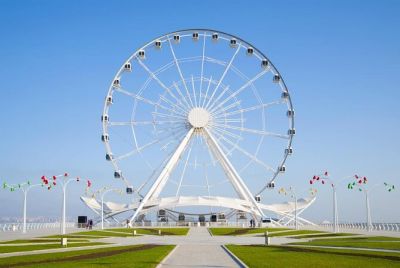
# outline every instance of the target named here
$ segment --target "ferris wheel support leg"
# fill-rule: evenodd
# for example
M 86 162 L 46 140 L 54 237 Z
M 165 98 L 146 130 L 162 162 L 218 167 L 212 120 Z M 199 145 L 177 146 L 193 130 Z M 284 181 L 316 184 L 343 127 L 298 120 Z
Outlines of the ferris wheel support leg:
M 142 210 L 144 206 L 150 198 L 157 198 L 160 193 L 164 187 L 171 173 L 179 161 L 189 142 L 194 132 L 194 128 L 191 128 L 181 142 L 174 153 L 171 157 L 166 165 L 163 169 L 158 177 L 148 192 L 143 198 L 135 212 L 131 218 L 130 223 L 132 225 L 135 219 L 139 214 Z
M 220 159 L 222 163 L 222 167 L 223 167 L 239 196 L 249 202 L 253 205 L 253 210 L 254 214 L 259 214 L 263 219 L 265 216 L 261 208 L 254 198 L 252 194 L 243 181 L 238 173 L 230 162 L 229 160 L 222 150 L 218 143 L 214 138 L 207 128 L 205 127 L 204 132 L 207 139 L 208 143 L 214 150 L 211 150 L 216 154 L 216 157 Z

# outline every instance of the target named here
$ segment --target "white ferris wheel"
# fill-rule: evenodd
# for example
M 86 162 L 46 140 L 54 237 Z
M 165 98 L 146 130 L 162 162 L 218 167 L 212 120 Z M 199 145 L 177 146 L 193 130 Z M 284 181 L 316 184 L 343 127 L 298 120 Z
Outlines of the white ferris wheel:
M 106 148 L 106 159 L 111 162 L 115 170 L 114 177 L 122 180 L 137 199 L 133 219 L 150 208 L 182 209 L 195 206 L 201 210 L 226 207 L 247 212 L 260 217 L 265 217 L 259 200 L 267 188 L 272 187 L 279 173 L 285 172 L 285 161 L 292 152 L 292 139 L 295 134 L 294 121 L 294 111 L 289 92 L 279 72 L 267 57 L 251 44 L 238 37 L 222 32 L 206 29 L 190 29 L 165 34 L 149 42 L 136 51 L 124 62 L 112 81 L 105 101 L 102 119 L 103 132 L 102 139 Z

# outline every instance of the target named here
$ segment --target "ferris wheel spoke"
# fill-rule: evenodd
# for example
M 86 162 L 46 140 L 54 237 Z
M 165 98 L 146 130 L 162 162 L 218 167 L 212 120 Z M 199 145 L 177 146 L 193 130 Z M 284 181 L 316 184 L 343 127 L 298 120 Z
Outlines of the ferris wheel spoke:
M 145 69 L 149 74 L 160 86 L 166 90 L 167 93 L 179 103 L 180 102 L 179 100 L 171 91 L 157 76 L 157 75 L 150 70 L 140 59 L 141 58 L 137 57 L 136 56 L 137 60 L 143 69 Z
M 217 118 L 225 116 L 233 115 L 242 113 L 256 110 L 258 109 L 267 108 L 274 105 L 277 105 L 286 103 L 286 100 L 280 100 L 272 102 L 269 103 L 256 105 L 251 107 L 240 109 L 230 112 L 226 113 L 222 113 L 224 114 L 220 116 L 216 116 L 221 114 L 221 112 L 217 112 L 214 114 L 215 118 Z
M 214 113 L 212 113 L 213 118 L 217 118 L 216 115 L 223 113 L 223 116 L 227 115 L 226 114 L 225 112 L 229 110 L 238 106 L 240 106 L 241 102 L 242 101 L 236 101 L 234 102 L 229 105 L 227 105 L 227 106 L 220 109 Z
M 186 104 L 186 106 L 185 104 L 187 110 L 191 109 L 191 105 L 189 103 L 187 99 L 182 92 L 176 82 L 173 82 L 173 85 L 179 95 Z M 183 104 L 180 100 L 178 101 Z
M 221 127 L 223 127 L 244 132 L 261 135 L 268 136 L 270 136 L 285 139 L 289 139 L 290 137 L 289 135 L 285 135 L 271 132 L 264 131 L 262 130 L 252 129 L 241 127 L 232 126 L 227 124 L 224 125 L 216 123 L 215 125 Z
M 193 104 L 193 103 L 190 97 L 189 91 L 188 89 L 184 78 L 178 61 L 175 54 L 173 47 L 171 43 L 170 38 L 168 35 L 167 37 L 169 44 L 170 49 L 176 66 L 182 82 L 187 93 L 189 98 L 189 100 L 192 106 L 190 107 L 194 107 Z
M 216 93 L 218 89 L 225 77 L 227 73 L 232 65 L 233 62 L 236 57 L 236 56 L 241 48 L 241 44 L 239 44 L 237 49 L 236 50 L 234 54 L 231 58 L 230 61 L 226 67 L 221 77 L 218 82 L 217 86 L 215 87 L 213 92 L 209 100 L 208 101 L 207 105 L 205 106 L 207 110 L 208 109 L 211 102 L 212 101 L 213 101 L 213 105 L 221 96 L 221 95 L 215 100 L 213 100 L 214 96 Z
M 203 99 L 202 108 L 206 107 L 205 106 L 205 102 L 206 103 L 210 87 L 212 79 L 212 77 L 211 75 L 208 81 L 208 84 L 205 95 Z M 202 77 L 201 79 L 203 79 Z
M 204 66 L 205 56 L 206 38 L 206 32 L 204 32 L 203 37 L 202 55 L 201 64 L 200 84 L 199 93 L 199 106 L 201 106 L 201 100 L 202 92 L 203 82 Z
M 148 125 L 157 125 L 175 123 L 182 122 L 182 120 L 167 120 L 165 121 L 154 120 L 150 121 L 119 121 L 121 122 L 113 121 L 115 122 L 110 121 L 108 124 L 108 126 L 129 126 Z
M 177 188 L 176 195 L 177 197 L 179 193 L 181 188 L 182 184 L 186 171 L 188 164 L 189 159 L 191 154 L 192 148 L 191 146 L 188 151 L 187 157 L 185 162 L 184 167 L 181 174 L 179 183 Z M 190 144 L 189 145 L 190 147 Z
M 152 112 L 152 115 L 154 115 L 162 117 L 169 117 L 181 119 L 185 120 L 186 118 L 187 117 L 175 114 L 171 115 L 173 114 L 167 114 L 156 112 Z
M 215 131 L 216 134 L 218 131 L 218 135 L 226 135 L 231 137 L 237 140 L 243 140 L 243 137 L 239 135 L 233 133 L 224 129 L 217 127 L 214 126 L 211 130 L 211 131 Z
M 250 153 L 241 147 L 237 144 L 222 136 L 221 138 L 227 143 L 234 147 L 235 149 L 243 154 L 255 162 L 259 164 L 269 171 L 273 172 L 274 173 L 277 171 L 270 166 L 256 157 L 257 156 Z
M 213 106 L 214 107 L 210 107 L 210 112 L 213 113 L 217 109 L 236 96 L 249 86 L 269 71 L 267 70 L 263 70 L 263 71 L 259 73 L 251 79 L 249 80 L 243 85 L 238 89 L 228 96 L 228 97 L 218 104 Z
M 242 123 L 246 121 L 245 119 L 241 118 L 227 118 L 219 117 L 222 119 L 217 119 L 213 120 L 213 122 L 220 123 L 220 124 L 223 123 Z
M 194 99 L 195 107 L 196 107 L 198 106 L 197 101 L 197 99 L 195 89 L 194 80 L 193 75 L 191 76 L 192 88 Z
M 168 99 L 164 96 L 163 95 L 159 95 L 160 99 L 167 103 L 173 107 L 178 108 L 181 112 L 186 113 L 189 111 L 185 109 L 180 106 L 179 106 Z
M 157 106 L 158 104 L 139 95 L 134 93 L 128 92 L 130 91 L 125 90 L 122 88 L 116 88 L 115 91 L 123 94 L 133 98 L 144 102 L 152 105 Z
M 141 152 L 142 150 L 151 146 L 159 142 L 161 140 L 157 139 L 144 145 L 129 152 L 123 155 L 119 156 L 114 159 L 117 161 L 119 161 L 123 159 L 131 156 Z

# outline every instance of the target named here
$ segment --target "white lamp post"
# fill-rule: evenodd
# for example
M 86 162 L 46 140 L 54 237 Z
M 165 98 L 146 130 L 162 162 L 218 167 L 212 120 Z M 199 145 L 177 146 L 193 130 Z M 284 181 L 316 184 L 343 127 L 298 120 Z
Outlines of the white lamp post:
M 24 197 L 23 206 L 23 224 L 22 233 L 26 233 L 27 228 L 26 224 L 27 220 L 27 196 L 30 189 L 37 186 L 44 186 L 44 184 L 36 184 L 32 185 L 28 180 L 27 182 L 15 185 L 10 185 L 6 183 L 3 184 L 3 188 L 7 188 L 11 190 L 11 191 L 15 191 L 15 189 L 20 189 L 23 193 Z
M 114 188 L 110 188 L 104 187 L 102 191 L 101 198 L 101 228 L 103 231 L 104 227 L 104 197 L 106 193 L 114 191 L 114 192 L 118 192 L 118 193 L 122 194 L 122 190 L 120 189 Z
M 284 188 L 280 188 L 278 192 L 279 194 L 283 194 L 285 195 L 290 194 L 291 198 L 294 199 L 295 207 L 294 211 L 295 213 L 295 229 L 298 230 L 298 221 L 297 204 L 297 198 L 296 193 L 294 187 L 290 186 L 290 187 L 286 189 Z
M 338 217 L 337 200 L 337 196 L 336 192 L 337 188 L 335 187 L 345 180 L 348 179 L 352 178 L 354 176 L 349 176 L 342 178 L 336 185 L 335 183 L 329 176 L 328 172 L 327 171 L 322 174 L 313 176 L 314 177 L 310 180 L 310 184 L 313 184 L 319 181 L 324 185 L 326 180 L 327 181 L 331 184 L 333 197 L 333 232 L 336 233 L 339 231 L 338 228 Z
M 367 181 L 368 181 L 366 177 L 362 177 L 355 175 L 355 181 L 352 181 L 354 182 L 348 184 L 348 189 L 352 190 L 352 189 L 356 188 L 360 191 L 364 192 L 365 196 L 366 208 L 366 218 L 367 230 L 368 232 L 372 231 L 372 222 L 370 209 L 369 196 L 370 192 L 375 189 L 379 186 L 384 186 L 388 192 L 390 192 L 394 191 L 395 187 L 394 185 L 386 183 L 385 181 L 382 185 L 382 183 L 379 183 L 374 185 L 368 189 L 366 187 Z
M 56 179 L 61 177 L 62 178 L 61 181 L 63 196 L 62 205 L 62 217 L 60 227 L 61 234 L 64 235 L 66 232 L 66 190 L 68 185 L 71 181 L 75 181 L 79 182 L 80 181 L 79 177 L 75 178 L 69 178 L 69 177 L 68 173 L 64 173 L 64 174 L 53 176 L 53 179 L 56 180 Z

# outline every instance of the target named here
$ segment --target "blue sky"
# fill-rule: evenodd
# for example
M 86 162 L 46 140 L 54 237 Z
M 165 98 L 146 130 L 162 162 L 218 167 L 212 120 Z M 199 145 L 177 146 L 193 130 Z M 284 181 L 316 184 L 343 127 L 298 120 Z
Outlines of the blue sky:
M 0 3 L 0 74 L 2 102 L 1 106 L 0 181 L 19 182 L 27 179 L 36 180 L 43 174 L 57 174 L 66 171 L 84 177 L 91 177 L 96 185 L 110 184 L 113 180 L 111 166 L 104 159 L 104 148 L 99 138 L 101 131 L 100 117 L 107 88 L 115 73 L 125 59 L 141 45 L 164 33 L 187 28 L 210 28 L 234 34 L 254 44 L 271 59 L 283 75 L 291 92 L 296 112 L 296 136 L 294 142 L 295 154 L 287 163 L 288 172 L 280 179 L 283 186 L 294 185 L 300 192 L 307 193 L 309 176 L 327 169 L 337 178 L 357 173 L 370 177 L 371 183 L 387 181 L 397 184 L 400 144 L 398 140 L 400 112 L 398 108 L 400 74 L 400 3 L 396 1 L 210 1 L 150 1 L 146 2 L 116 1 L 2 1 Z M 385 194 L 384 189 L 376 189 L 371 196 L 373 220 L 399 221 L 399 208 L 392 205 L 400 200 L 400 193 Z M 31 195 L 30 215 L 58 215 L 61 195 L 57 190 L 45 195 L 40 191 L 34 190 Z M 341 217 L 359 221 L 364 219 L 364 206 L 362 194 L 349 193 L 343 185 L 338 194 Z M 330 219 L 330 189 L 321 187 L 318 201 L 305 215 L 314 220 Z M 21 195 L 1 191 L 0 196 L 0 215 L 20 216 Z M 83 187 L 76 185 L 71 187 L 70 207 L 71 215 L 89 213 L 77 199 Z M 10 207 L 8 200 L 17 202 Z M 278 195 L 276 201 L 283 201 Z

